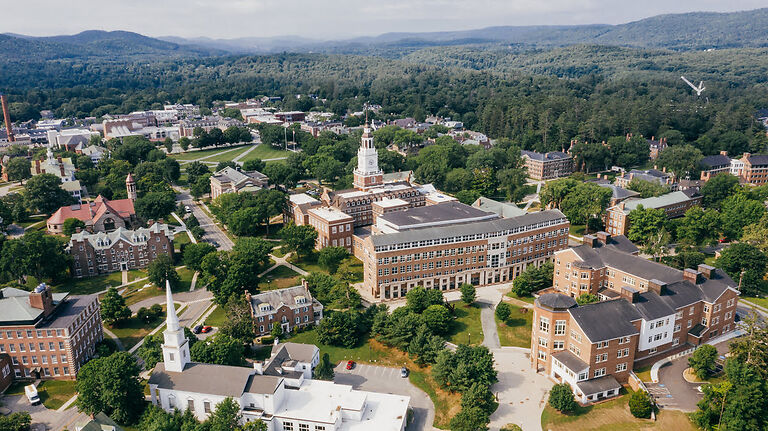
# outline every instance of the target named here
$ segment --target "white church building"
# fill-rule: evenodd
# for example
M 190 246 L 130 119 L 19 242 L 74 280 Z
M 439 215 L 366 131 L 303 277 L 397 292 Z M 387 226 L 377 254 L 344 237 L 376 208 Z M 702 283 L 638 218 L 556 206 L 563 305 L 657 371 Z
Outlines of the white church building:
M 356 390 L 349 386 L 311 379 L 312 370 L 319 360 L 319 349 L 314 345 L 283 343 L 274 346 L 270 358 L 263 362 L 255 362 L 253 368 L 196 363 L 190 361 L 189 344 L 180 325 L 173 303 L 170 286 L 166 286 L 167 310 L 167 326 L 164 332 L 163 362 L 157 364 L 149 380 L 151 402 L 169 412 L 189 410 L 200 420 L 205 420 L 215 409 L 217 404 L 230 397 L 241 405 L 242 422 L 261 420 L 266 423 L 269 431 L 401 431 L 405 429 L 410 397 Z

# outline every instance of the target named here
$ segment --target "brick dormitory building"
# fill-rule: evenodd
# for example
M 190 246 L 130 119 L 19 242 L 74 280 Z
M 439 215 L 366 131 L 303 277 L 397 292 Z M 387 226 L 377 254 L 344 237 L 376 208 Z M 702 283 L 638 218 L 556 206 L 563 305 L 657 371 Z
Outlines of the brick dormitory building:
M 296 328 L 318 324 L 323 317 L 323 305 L 313 298 L 305 281 L 303 285 L 269 291 L 254 295 L 246 293 L 246 297 L 250 305 L 254 324 L 254 329 L 257 337 L 269 335 L 275 325 L 280 325 L 284 333 L 292 332 Z
M 66 293 L 52 293 L 44 283 L 31 292 L 9 287 L 0 290 L 0 364 L 3 355 L 7 355 L 14 378 L 38 379 L 73 379 L 81 366 L 94 355 L 96 344 L 103 339 L 100 309 L 97 295 L 73 296 Z
M 111 232 L 98 232 L 78 231 L 72 235 L 66 250 L 72 257 L 72 276 L 79 277 L 93 276 L 118 271 L 145 268 L 160 255 L 169 255 L 172 259 L 174 251 L 173 240 L 174 234 L 166 223 L 152 223 L 149 227 L 130 230 L 121 227 Z
M 667 218 L 674 218 L 684 216 L 686 211 L 693 207 L 701 204 L 702 197 L 696 189 L 687 189 L 664 194 L 660 196 L 642 199 L 634 198 L 629 198 L 619 202 L 607 209 L 604 218 L 605 229 L 609 233 L 615 235 L 625 235 L 629 232 L 630 223 L 629 214 L 635 209 L 641 206 L 646 209 L 663 209 Z
M 736 329 L 734 321 L 738 295 L 737 285 L 724 271 L 700 264 L 697 269 L 678 270 L 637 256 L 637 248 L 623 236 L 615 237 L 601 231 L 597 236 L 585 235 L 585 244 L 556 252 L 552 293 L 544 293 L 535 301 L 532 334 L 531 365 L 557 381 L 569 383 L 577 397 L 583 403 L 617 395 L 621 384 L 627 382 L 631 370 L 638 364 L 648 364 L 671 354 L 706 342 Z M 600 302 L 579 306 L 574 299 L 584 293 L 598 295 Z

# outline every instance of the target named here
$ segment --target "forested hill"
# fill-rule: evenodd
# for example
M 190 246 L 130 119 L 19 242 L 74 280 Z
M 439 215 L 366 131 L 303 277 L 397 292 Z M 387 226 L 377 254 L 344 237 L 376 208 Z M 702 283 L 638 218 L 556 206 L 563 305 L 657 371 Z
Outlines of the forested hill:
M 347 42 L 360 46 L 412 46 L 420 42 L 424 45 L 452 45 L 466 41 L 470 41 L 542 47 L 563 46 L 576 44 L 616 45 L 679 50 L 745 47 L 768 47 L 768 8 L 730 13 L 709 13 L 701 12 L 661 15 L 619 25 L 534 26 L 504 26 L 464 31 L 423 33 L 390 33 L 375 37 L 355 39 Z M 343 44 L 339 44 L 336 49 L 344 49 Z
M 0 34 L 0 56 L 3 62 L 34 62 L 45 60 L 93 58 L 93 57 L 119 59 L 123 60 L 135 57 L 149 58 L 158 57 L 183 57 L 206 56 L 222 54 L 223 51 L 191 45 L 182 45 L 149 37 L 136 33 L 124 31 L 104 31 L 90 30 L 73 35 L 44 37 L 35 37 L 5 34 Z

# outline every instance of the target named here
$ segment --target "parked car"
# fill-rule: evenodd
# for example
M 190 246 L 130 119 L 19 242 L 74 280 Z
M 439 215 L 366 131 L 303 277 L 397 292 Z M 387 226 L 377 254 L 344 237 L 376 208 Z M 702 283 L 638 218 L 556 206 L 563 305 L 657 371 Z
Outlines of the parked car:
M 191 213 L 192 211 L 190 207 L 190 205 L 189 207 L 188 205 L 184 207 L 186 213 Z
M 402 367 L 400 371 L 400 374 L 401 378 L 407 378 L 409 374 L 409 370 L 405 367 Z
M 204 326 L 202 329 L 202 333 L 206 333 L 210 332 L 213 328 L 210 326 Z
M 356 363 L 353 361 L 351 360 L 347 362 L 346 367 L 347 370 L 351 370 L 355 367 Z
M 203 329 L 203 325 L 198 325 L 194 327 L 192 332 L 195 334 L 197 334 L 201 333 L 202 329 Z
M 30 385 L 25 386 L 25 393 L 30 403 L 30 404 L 35 405 L 40 403 L 40 400 L 38 392 L 35 385 L 32 384 Z

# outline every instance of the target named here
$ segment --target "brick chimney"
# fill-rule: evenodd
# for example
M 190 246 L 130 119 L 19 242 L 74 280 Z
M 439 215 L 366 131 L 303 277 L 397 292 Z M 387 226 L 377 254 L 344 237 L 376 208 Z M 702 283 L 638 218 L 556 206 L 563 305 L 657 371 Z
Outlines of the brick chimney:
M 622 286 L 619 293 L 621 297 L 627 300 L 632 303 L 637 302 L 639 293 L 636 289 L 629 286 Z
M 659 280 L 657 279 L 651 279 L 648 284 L 649 290 L 654 292 L 659 295 L 665 294 L 667 291 L 667 283 Z
M 597 240 L 599 241 L 599 242 L 607 245 L 610 241 L 612 236 L 608 233 L 604 231 L 600 231 L 596 233 Z
M 701 273 L 699 271 L 692 269 L 688 268 L 683 271 L 683 279 L 689 281 L 694 284 L 698 284 L 700 281 L 700 277 Z
M 593 235 L 584 235 L 583 238 L 583 244 L 588 245 L 593 248 L 596 247 L 598 239 Z
M 50 315 L 54 309 L 53 302 L 50 290 L 45 283 L 40 283 L 29 296 L 29 303 L 31 307 L 43 310 L 44 316 Z
M 711 279 L 714 277 L 716 268 L 712 266 L 704 264 L 699 264 L 697 270 L 698 268 L 698 272 L 702 274 L 706 279 Z
M 720 154 L 724 156 L 728 156 L 728 151 L 724 150 L 719 152 L 721 153 Z

